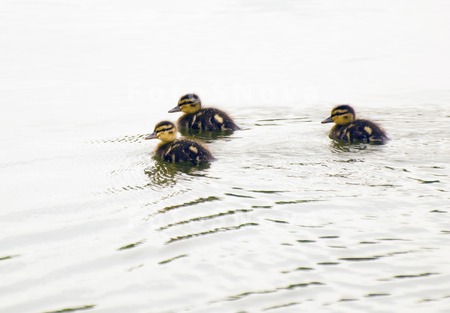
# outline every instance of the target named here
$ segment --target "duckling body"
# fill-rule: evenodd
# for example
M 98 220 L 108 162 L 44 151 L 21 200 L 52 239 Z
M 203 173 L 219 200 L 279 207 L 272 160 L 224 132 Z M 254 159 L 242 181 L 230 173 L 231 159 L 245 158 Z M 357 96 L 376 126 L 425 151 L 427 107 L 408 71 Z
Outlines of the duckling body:
M 213 131 L 220 131 L 235 130 L 240 129 L 225 112 L 214 108 L 204 108 L 193 114 L 185 114 L 179 118 L 177 123 L 179 128 L 184 130 L 191 129 Z
M 231 131 L 240 129 L 228 114 L 218 109 L 212 108 L 202 108 L 200 98 L 194 94 L 188 94 L 180 98 L 177 106 L 169 111 L 170 113 L 175 112 L 183 112 L 184 114 L 177 121 L 178 126 L 181 131 L 185 131 L 190 129 L 212 131 Z
M 361 119 L 356 119 L 354 109 L 348 105 L 339 105 L 332 110 L 331 115 L 321 123 L 329 123 L 334 122 L 335 124 L 330 131 L 329 138 L 335 140 L 345 143 L 358 143 L 385 144 L 389 139 L 383 129 L 378 125 L 372 121 Z
M 175 163 L 182 162 L 189 162 L 193 164 L 198 164 L 214 160 L 214 158 L 208 149 L 198 142 L 193 140 L 183 139 L 176 139 L 176 134 L 177 130 L 174 123 L 166 121 L 164 121 L 157 124 L 153 133 L 144 139 L 152 139 L 157 138 L 161 140 L 155 150 L 155 157 L 159 158 L 167 162 Z
M 155 151 L 155 156 L 156 156 L 165 161 L 173 163 L 184 162 L 198 163 L 210 161 L 213 159 L 212 154 L 200 144 L 196 141 L 184 139 L 176 139 L 175 141 L 168 143 L 163 143 L 159 144 Z
M 355 143 L 359 142 L 368 143 L 379 144 L 383 144 L 387 141 L 387 137 L 384 133 L 382 129 L 376 124 L 370 121 L 360 119 L 362 120 L 356 120 L 346 125 L 334 125 L 329 134 L 329 138 L 335 140 L 340 141 L 346 143 Z

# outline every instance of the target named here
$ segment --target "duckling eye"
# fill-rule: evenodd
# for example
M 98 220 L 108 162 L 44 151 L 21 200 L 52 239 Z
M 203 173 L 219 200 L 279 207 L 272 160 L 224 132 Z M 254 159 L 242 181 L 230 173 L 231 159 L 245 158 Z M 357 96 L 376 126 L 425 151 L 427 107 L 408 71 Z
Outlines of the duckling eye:
M 196 106 L 196 104 L 192 104 L 189 106 L 194 107 Z

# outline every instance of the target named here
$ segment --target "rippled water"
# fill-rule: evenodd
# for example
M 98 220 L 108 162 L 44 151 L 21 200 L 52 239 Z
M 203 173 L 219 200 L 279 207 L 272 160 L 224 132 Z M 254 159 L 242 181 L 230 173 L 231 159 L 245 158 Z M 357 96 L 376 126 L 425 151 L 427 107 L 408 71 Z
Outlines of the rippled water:
M 25 1 L 6 4 L 0 20 L 7 57 L 0 61 L 4 113 L 0 125 L 3 150 L 0 160 L 1 183 L 0 236 L 0 312 L 9 312 L 369 312 L 448 312 L 450 306 L 449 225 L 450 195 L 450 114 L 449 65 L 445 61 L 450 50 L 444 0 L 427 3 L 403 1 L 389 2 L 266 1 L 220 2 L 214 6 L 202 1 L 189 5 L 176 0 L 154 7 L 143 2 L 123 3 L 73 1 L 65 3 Z M 232 114 L 242 129 L 230 135 L 203 139 L 218 160 L 204 167 L 175 166 L 152 160 L 151 152 L 157 142 L 143 140 L 159 120 L 179 117 L 166 113 L 184 92 L 197 91 L 206 103 L 215 104 Z M 319 122 L 328 116 L 333 105 L 342 101 L 354 104 L 358 114 L 381 123 L 392 140 L 385 146 L 343 146 L 332 143 L 326 136 L 330 127 Z M 376 24 L 382 17 L 387 24 Z

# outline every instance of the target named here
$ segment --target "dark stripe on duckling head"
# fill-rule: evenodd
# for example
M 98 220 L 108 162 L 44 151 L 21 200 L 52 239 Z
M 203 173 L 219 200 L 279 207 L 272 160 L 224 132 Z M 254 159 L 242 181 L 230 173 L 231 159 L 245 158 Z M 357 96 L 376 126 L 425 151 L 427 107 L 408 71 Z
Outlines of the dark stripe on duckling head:
M 191 93 L 192 94 L 187 94 L 181 97 L 178 102 L 178 106 L 180 107 L 186 105 L 194 105 L 198 103 L 201 103 L 201 101 L 198 95 Z
M 176 128 L 175 124 L 169 121 L 162 121 L 157 124 L 154 129 L 154 132 L 157 133 L 164 131 L 168 131 Z
M 339 105 L 334 108 L 333 108 L 331 116 L 337 116 L 345 114 L 350 113 L 354 116 L 355 116 L 355 112 L 353 108 L 349 105 Z
M 343 125 L 348 123 L 355 119 L 355 112 L 353 108 L 349 105 L 339 105 L 332 109 L 331 114 L 329 117 L 321 122 L 322 124 L 335 122 L 337 124 Z M 341 118 L 342 115 L 346 115 Z
M 174 129 L 174 127 L 168 127 L 164 128 L 160 128 L 154 132 L 157 134 L 161 132 L 169 131 Z

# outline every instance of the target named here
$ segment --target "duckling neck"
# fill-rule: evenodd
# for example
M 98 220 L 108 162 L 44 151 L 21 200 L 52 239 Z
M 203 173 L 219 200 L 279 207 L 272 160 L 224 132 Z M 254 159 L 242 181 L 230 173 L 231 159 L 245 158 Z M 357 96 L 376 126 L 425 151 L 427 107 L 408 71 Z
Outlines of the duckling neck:
M 201 108 L 200 108 L 197 110 L 193 111 L 185 112 L 183 116 L 190 115 L 194 115 L 200 112 L 201 110 Z
M 157 145 L 157 149 L 164 148 L 162 147 L 168 146 L 176 142 L 178 140 L 176 139 L 172 141 L 162 141 Z
M 335 124 L 335 128 L 336 126 L 340 127 L 344 127 L 348 126 L 354 122 L 354 120 L 351 120 L 345 123 Z
M 336 124 L 331 128 L 330 133 L 337 134 L 335 133 L 340 133 L 341 131 L 345 129 L 350 125 L 351 125 L 351 121 L 350 123 L 344 124 Z

